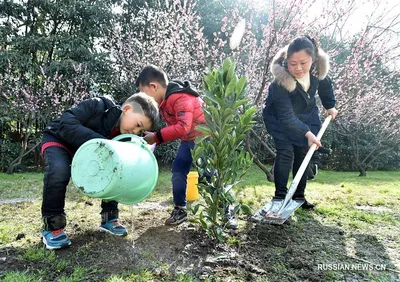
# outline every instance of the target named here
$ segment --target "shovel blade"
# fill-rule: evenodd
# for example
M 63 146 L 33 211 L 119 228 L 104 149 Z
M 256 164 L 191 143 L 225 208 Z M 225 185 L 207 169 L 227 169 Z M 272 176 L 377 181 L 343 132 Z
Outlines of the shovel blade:
M 291 200 L 283 207 L 284 200 L 278 200 L 274 199 L 269 203 L 255 212 L 255 213 L 251 218 L 252 221 L 257 222 L 261 222 L 270 224 L 279 225 L 283 224 L 290 216 L 296 210 L 304 203 L 304 200 Z
M 282 220 L 283 218 L 284 220 L 282 223 L 288 219 L 298 208 L 302 206 L 305 201 L 306 200 L 290 200 L 282 211 L 281 216 Z

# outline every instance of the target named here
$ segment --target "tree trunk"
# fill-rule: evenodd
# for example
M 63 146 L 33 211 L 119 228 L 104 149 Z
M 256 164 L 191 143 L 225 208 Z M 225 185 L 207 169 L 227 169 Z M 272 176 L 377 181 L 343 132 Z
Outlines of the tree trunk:
M 360 166 L 359 167 L 359 172 L 360 172 L 359 176 L 366 177 L 366 169 L 364 167 Z
M 267 175 L 267 179 L 269 182 L 273 182 L 274 180 L 273 171 L 269 170 L 268 169 L 265 165 L 263 165 L 259 159 L 255 156 L 251 149 L 250 142 L 250 134 L 249 134 L 246 139 L 246 148 L 247 150 L 250 154 L 253 159 L 253 162 Z
M 6 172 L 10 174 L 14 172 L 14 169 L 22 163 L 22 161 L 23 157 L 24 157 L 37 148 L 41 143 L 40 141 L 27 151 L 25 146 L 22 146 L 20 152 L 19 156 L 13 161 L 10 164 Z
M 21 164 L 22 163 L 22 159 L 25 154 L 26 149 L 25 148 L 22 144 L 19 155 L 16 159 L 11 162 L 6 172 L 9 174 L 13 173 L 15 168 Z

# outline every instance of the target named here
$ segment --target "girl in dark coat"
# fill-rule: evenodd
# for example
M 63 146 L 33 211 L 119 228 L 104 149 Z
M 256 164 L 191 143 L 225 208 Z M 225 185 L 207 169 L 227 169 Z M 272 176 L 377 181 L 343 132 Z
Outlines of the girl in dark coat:
M 275 193 L 274 199 L 282 199 L 286 197 L 288 180 L 291 169 L 294 175 L 296 174 L 310 146 L 315 143 L 318 149 L 322 143 L 315 137 L 321 125 L 318 108 L 316 104 L 316 94 L 317 92 L 327 113 L 334 119 L 338 113 L 335 107 L 335 99 L 331 79 L 327 76 L 329 69 L 329 56 L 317 46 L 314 40 L 306 36 L 294 39 L 289 45 L 284 48 L 274 57 L 271 68 L 274 79 L 273 83 L 269 86 L 268 95 L 263 113 L 263 119 L 268 131 L 274 139 L 277 154 L 274 169 Z M 305 199 L 304 194 L 308 175 L 304 174 L 299 183 L 293 199 Z M 301 208 L 311 209 L 315 206 L 306 200 Z

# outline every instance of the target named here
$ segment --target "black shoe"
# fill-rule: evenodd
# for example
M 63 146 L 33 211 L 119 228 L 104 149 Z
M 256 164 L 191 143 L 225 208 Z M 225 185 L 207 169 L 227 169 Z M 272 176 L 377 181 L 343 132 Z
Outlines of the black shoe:
M 302 205 L 301 208 L 307 210 L 311 210 L 315 208 L 315 205 L 311 203 L 306 200 L 305 201 Z
M 165 222 L 166 225 L 177 225 L 183 222 L 183 221 L 187 220 L 187 213 L 184 209 L 177 207 L 175 207 L 171 214 L 171 215 Z
M 303 197 L 294 197 L 292 198 L 293 200 L 304 201 L 304 202 L 301 207 L 303 209 L 307 210 L 311 210 L 315 208 L 315 205 L 309 202 Z

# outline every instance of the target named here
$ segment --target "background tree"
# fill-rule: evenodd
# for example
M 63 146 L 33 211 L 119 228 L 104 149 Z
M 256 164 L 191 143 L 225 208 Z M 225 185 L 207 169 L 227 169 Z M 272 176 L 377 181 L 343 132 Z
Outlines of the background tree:
M 4 98 L 0 102 L 8 109 L 0 114 L 0 118 L 2 122 L 3 134 L 15 134 L 22 140 L 17 159 L 12 162 L 8 170 L 12 171 L 25 154 L 30 139 L 35 133 L 34 139 L 40 139 L 40 134 L 44 127 L 53 116 L 49 113 L 55 114 L 62 108 L 80 100 L 70 100 L 77 94 L 71 85 L 77 84 L 86 91 L 93 89 L 107 91 L 109 83 L 112 79 L 112 73 L 108 61 L 108 53 L 98 48 L 113 25 L 113 14 L 111 8 L 114 1 L 109 0 L 77 1 L 39 1 L 25 0 L 23 1 L 1 1 L 0 6 L 0 73 L 2 81 L 0 92 Z M 85 69 L 91 70 L 82 77 L 81 72 Z M 32 140 L 32 144 L 38 144 L 37 140 Z M 74 65 L 82 70 L 74 69 Z M 84 86 L 80 85 L 84 81 Z
M 333 76 L 340 115 L 335 125 L 335 132 L 339 135 L 340 141 L 351 148 L 348 160 L 354 168 L 360 172 L 360 176 L 366 176 L 366 168 L 372 168 L 376 161 L 382 157 L 386 158 L 399 150 L 398 141 L 400 137 L 400 97 L 397 86 L 399 74 L 397 70 L 389 68 L 391 53 L 400 51 L 399 45 L 390 44 L 392 36 L 389 32 L 384 36 L 378 36 L 374 27 L 366 30 L 350 42 L 351 50 L 343 63 L 334 65 Z M 345 146 L 340 146 L 336 149 L 345 151 Z
M 0 19 L 2 23 L 0 31 L 0 43 L 1 47 L 0 71 L 4 72 L 8 67 L 8 61 L 12 62 L 13 70 L 18 72 L 22 79 L 26 73 L 40 73 L 40 66 L 51 74 L 57 72 L 64 75 L 73 73 L 72 64 L 82 63 L 89 68 L 90 72 L 110 82 L 107 54 L 98 48 L 112 27 L 114 16 L 111 9 L 113 1 L 109 0 L 77 1 L 36 1 L 26 0 L 24 1 L 4 1 L 0 3 Z
M 23 81 L 16 75 L 10 71 L 5 74 L 0 74 L 0 94 L 3 101 L 1 103 L 6 105 L 7 109 L 5 113 L 7 117 L 19 126 L 17 133 L 21 146 L 20 145 L 18 156 L 8 164 L 7 173 L 13 172 L 16 167 L 20 165 L 24 156 L 37 148 L 41 141 L 41 127 L 38 128 L 38 124 L 46 124 L 61 114 L 65 110 L 74 104 L 89 96 L 87 85 L 88 74 L 79 66 L 75 68 L 77 74 L 75 79 L 64 79 L 63 76 L 57 73 L 52 76 L 47 76 L 42 68 L 42 74 L 36 76 L 35 85 L 30 85 Z
M 135 11 L 128 9 L 121 11 L 121 18 L 126 25 L 117 27 L 109 39 L 107 47 L 112 53 L 113 65 L 116 70 L 121 92 L 116 94 L 121 95 L 127 91 L 135 90 L 135 80 L 141 69 L 148 64 L 154 64 L 166 71 L 169 77 L 175 79 L 187 79 L 199 86 L 201 85 L 201 76 L 206 63 L 204 51 L 208 43 L 204 37 L 200 25 L 200 18 L 196 10 L 196 2 L 191 0 L 185 1 L 183 5 L 178 1 L 169 0 L 162 3 L 158 2 L 154 5 L 138 7 Z

